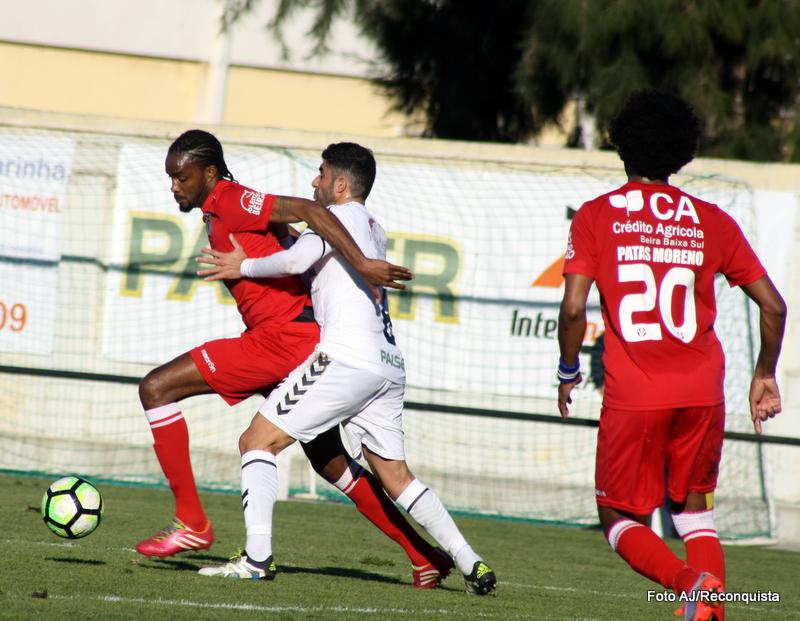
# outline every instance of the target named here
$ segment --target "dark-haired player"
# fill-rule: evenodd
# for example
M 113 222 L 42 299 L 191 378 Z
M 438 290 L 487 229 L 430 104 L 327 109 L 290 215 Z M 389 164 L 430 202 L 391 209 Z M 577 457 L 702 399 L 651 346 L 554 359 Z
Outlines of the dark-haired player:
M 596 497 L 600 521 L 611 547 L 639 573 L 684 596 L 683 616 L 689 620 L 723 619 L 724 611 L 712 594 L 723 589 L 725 577 L 724 557 L 714 525 L 713 504 L 724 431 L 724 355 L 713 328 L 715 316 L 714 274 L 723 273 L 731 286 L 739 286 L 759 306 L 761 345 L 748 397 L 755 431 L 761 433 L 761 423 L 782 411 L 775 373 L 785 322 L 786 306 L 735 221 L 721 209 L 670 185 L 667 179 L 694 158 L 699 138 L 699 122 L 689 104 L 672 94 L 654 91 L 634 92 L 611 124 L 609 136 L 625 166 L 628 183 L 581 206 L 571 225 L 564 270 L 566 283 L 559 318 L 560 351 L 558 405 L 561 416 L 567 417 L 571 391 L 581 380 L 578 355 L 586 324 L 586 300 L 593 281 L 597 284 L 606 328 L 604 362 L 606 373 L 596 459 Z M 686 561 L 677 557 L 645 523 L 646 517 L 663 502 L 665 465 L 674 526 L 685 544 Z
M 136 549 L 143 555 L 163 558 L 183 551 L 209 548 L 215 537 L 198 495 L 190 462 L 188 431 L 178 401 L 194 395 L 216 393 L 232 405 L 256 393 L 265 394 L 312 353 L 320 337 L 307 290 L 297 276 L 276 279 L 229 280 L 225 283 L 235 300 L 247 330 L 238 337 L 210 341 L 149 372 L 139 386 L 140 398 L 153 433 L 155 452 L 175 498 L 175 517 L 160 533 L 137 544 Z M 211 133 L 190 129 L 173 142 L 168 151 L 165 166 L 175 200 L 184 212 L 200 207 L 212 249 L 231 250 L 230 233 L 253 255 L 269 255 L 282 249 L 269 224 L 303 221 L 346 255 L 348 260 L 372 285 L 399 286 L 394 280 L 411 278 L 409 270 L 380 261 L 366 259 L 335 217 L 313 201 L 260 193 L 235 182 L 225 162 L 221 144 Z M 415 567 L 414 580 L 416 586 L 430 587 L 419 568 L 430 569 L 432 561 L 439 562 L 440 553 L 422 539 L 387 498 L 372 475 L 360 469 L 344 491 L 362 513 L 404 548 Z M 345 451 L 336 428 L 303 447 L 316 471 L 335 485 L 345 470 L 356 467 Z
M 238 247 L 231 254 L 207 249 L 209 257 L 200 261 L 217 267 L 201 272 L 215 278 L 237 278 L 242 275 L 275 278 L 304 272 L 313 266 L 312 300 L 323 331 L 317 351 L 290 373 L 283 383 L 270 394 L 239 441 L 242 458 L 242 487 L 249 491 L 244 511 L 247 536 L 244 554 L 225 565 L 200 569 L 202 575 L 239 579 L 272 579 L 272 514 L 276 497 L 277 474 L 276 455 L 296 440 L 307 442 L 341 423 L 350 436 L 352 449 L 361 451 L 386 492 L 412 516 L 449 553 L 464 576 L 468 591 L 481 596 L 495 591 L 496 575 L 468 543 L 434 491 L 417 479 L 406 465 L 402 419 L 405 378 L 404 358 L 395 341 L 385 296 L 376 303 L 362 280 L 336 252 L 317 235 L 308 230 L 289 250 L 249 261 L 250 271 L 241 265 L 245 256 Z M 387 240 L 384 230 L 365 205 L 377 172 L 373 152 L 356 143 L 335 143 L 324 149 L 318 176 L 313 180 L 314 196 L 338 217 L 368 257 L 385 258 Z M 436 565 L 429 570 L 432 581 L 440 579 Z M 453 567 L 448 556 L 446 568 Z

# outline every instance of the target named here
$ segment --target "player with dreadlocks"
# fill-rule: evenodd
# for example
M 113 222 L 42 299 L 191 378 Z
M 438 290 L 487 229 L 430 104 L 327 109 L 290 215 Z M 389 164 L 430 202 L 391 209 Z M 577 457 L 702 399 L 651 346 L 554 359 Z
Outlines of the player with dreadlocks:
M 724 557 L 714 524 L 713 501 L 722 450 L 725 410 L 723 349 L 713 329 L 716 314 L 714 280 L 717 273 L 723 274 L 731 286 L 739 286 L 759 306 L 761 345 L 750 388 L 751 417 L 757 434 L 765 421 L 782 411 L 775 374 L 785 323 L 786 306 L 735 221 L 717 206 L 689 195 L 667 181 L 695 157 L 701 126 L 689 104 L 673 94 L 653 90 L 633 93 L 611 124 L 609 136 L 623 162 L 628 183 L 583 205 L 572 222 L 564 266 L 565 288 L 559 318 L 558 408 L 566 419 L 571 390 L 581 381 L 578 356 L 586 325 L 586 301 L 592 282 L 597 283 L 606 331 L 603 361 L 606 373 L 596 455 L 595 492 L 600 522 L 609 544 L 634 570 L 683 596 L 683 618 L 695 621 L 723 618 L 724 610 L 714 593 L 723 590 L 725 577 Z M 665 497 L 665 467 L 673 522 L 685 546 L 686 560 L 676 556 L 647 525 L 647 518 Z
M 136 544 L 137 551 L 146 556 L 163 558 L 183 551 L 207 549 L 215 538 L 197 491 L 190 461 L 188 430 L 178 402 L 190 396 L 217 392 L 230 406 L 256 393 L 266 394 L 314 351 L 320 335 L 307 290 L 298 276 L 275 279 L 248 279 L 224 281 L 236 302 L 247 330 L 238 337 L 210 341 L 149 372 L 139 385 L 140 400 L 154 437 L 154 451 L 175 498 L 175 517 L 158 534 Z M 179 136 L 168 149 L 165 165 L 174 197 L 182 213 L 200 207 L 212 249 L 232 250 L 229 233 L 253 256 L 270 255 L 283 249 L 278 239 L 288 223 L 303 221 L 340 251 L 360 274 L 372 285 L 405 288 L 394 281 L 413 277 L 407 269 L 384 262 L 366 259 L 336 217 L 314 201 L 261 193 L 236 183 L 225 162 L 221 144 L 211 133 L 192 129 Z M 405 550 L 412 562 L 414 586 L 430 588 L 435 586 L 450 570 L 449 559 L 419 536 L 389 500 L 374 477 L 349 459 L 341 441 L 337 427 L 303 446 L 316 472 L 341 489 L 356 505 L 357 509 Z

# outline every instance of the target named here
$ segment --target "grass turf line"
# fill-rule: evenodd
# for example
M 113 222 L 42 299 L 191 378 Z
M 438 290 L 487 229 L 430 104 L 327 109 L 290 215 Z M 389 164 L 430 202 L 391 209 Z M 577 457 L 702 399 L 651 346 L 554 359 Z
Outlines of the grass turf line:
M 496 597 L 481 598 L 464 594 L 462 577 L 454 574 L 435 592 L 410 588 L 410 565 L 402 551 L 347 505 L 293 501 L 276 505 L 274 546 L 279 572 L 274 583 L 203 578 L 195 572 L 201 566 L 222 562 L 244 542 L 240 502 L 236 495 L 204 494 L 204 499 L 219 539 L 209 551 L 157 561 L 142 558 L 132 550 L 135 542 L 156 532 L 169 519 L 173 504 L 169 492 L 109 485 L 100 486 L 107 508 L 99 529 L 85 539 L 69 542 L 51 534 L 39 516 L 39 502 L 49 480 L 0 475 L 3 527 L 0 548 L 5 569 L 0 574 L 0 619 L 42 619 L 51 618 L 112 619 L 263 620 L 265 614 L 282 619 L 481 619 L 511 621 L 523 619 L 600 621 L 624 619 L 671 619 L 675 604 L 647 602 L 646 592 L 656 586 L 635 574 L 610 550 L 598 531 L 560 528 L 481 518 L 457 518 L 465 535 L 498 573 L 499 585 Z M 795 577 L 800 554 L 765 547 L 726 547 L 730 589 L 749 592 L 773 590 L 781 594 L 781 603 L 728 604 L 728 619 L 790 620 L 800 617 L 800 585 Z

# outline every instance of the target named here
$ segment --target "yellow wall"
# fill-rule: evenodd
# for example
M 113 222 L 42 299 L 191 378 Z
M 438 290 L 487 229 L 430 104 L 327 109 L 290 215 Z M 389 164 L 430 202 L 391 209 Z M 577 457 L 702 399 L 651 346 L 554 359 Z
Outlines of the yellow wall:
M 387 111 L 390 103 L 369 81 L 358 78 L 330 76 L 240 67 L 230 67 L 224 119 L 225 124 L 277 127 L 306 130 L 351 132 L 376 136 L 401 136 L 406 119 L 404 115 Z
M 149 120 L 185 121 L 193 118 L 199 83 L 205 72 L 202 64 L 34 46 L 0 43 L 0 102 L 6 106 L 82 114 L 95 114 Z
M 204 96 L 207 67 L 204 63 L 5 43 L 0 43 L 0 106 L 26 108 L 36 110 L 187 123 L 199 121 Z M 395 136 L 401 134 L 406 120 L 402 114 L 388 112 L 389 102 L 365 79 L 239 67 L 233 66 L 229 72 L 224 124 L 354 133 L 376 136 Z

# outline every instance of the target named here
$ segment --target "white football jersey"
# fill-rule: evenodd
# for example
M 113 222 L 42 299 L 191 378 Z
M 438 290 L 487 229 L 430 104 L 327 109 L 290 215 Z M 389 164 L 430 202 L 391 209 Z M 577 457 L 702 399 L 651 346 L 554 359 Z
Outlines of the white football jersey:
M 310 287 L 316 321 L 321 325 L 321 337 L 318 349 L 333 359 L 346 365 L 367 370 L 394 382 L 400 383 L 405 381 L 404 359 L 400 350 L 395 343 L 385 290 L 382 304 L 376 304 L 366 282 L 338 252 L 325 242 L 322 258 L 313 265 L 314 274 Z M 385 260 L 387 241 L 385 231 L 364 205 L 355 202 L 327 207 L 342 223 L 366 257 Z M 313 234 L 310 230 L 303 234 Z

